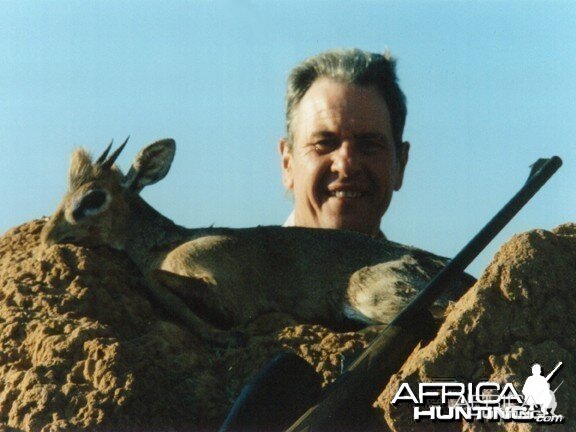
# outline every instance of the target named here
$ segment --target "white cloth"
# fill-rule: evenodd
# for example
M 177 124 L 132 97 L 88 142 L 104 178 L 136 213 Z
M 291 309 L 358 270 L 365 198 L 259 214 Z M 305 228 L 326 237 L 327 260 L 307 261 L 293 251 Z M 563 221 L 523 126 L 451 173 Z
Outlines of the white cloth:
M 295 217 L 295 213 L 293 209 L 292 211 L 282 226 L 285 227 L 291 227 L 295 226 L 295 220 L 294 222 Z

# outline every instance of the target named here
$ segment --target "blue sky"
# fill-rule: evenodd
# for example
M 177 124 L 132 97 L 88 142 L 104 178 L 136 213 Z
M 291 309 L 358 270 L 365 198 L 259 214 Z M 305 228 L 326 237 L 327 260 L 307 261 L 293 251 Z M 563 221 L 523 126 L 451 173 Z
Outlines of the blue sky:
M 0 1 L 0 192 L 4 205 L 0 207 L 0 233 L 18 224 L 53 212 L 65 190 L 69 153 L 80 144 L 98 154 L 113 137 L 119 143 L 129 134 L 132 140 L 118 162 L 126 169 L 139 148 L 162 137 L 174 137 L 179 148 L 168 178 L 142 192 L 148 201 L 179 224 L 194 227 L 211 225 L 239 227 L 282 223 L 292 207 L 280 181 L 277 141 L 284 133 L 284 88 L 289 69 L 307 57 L 333 47 L 355 47 L 382 52 L 388 47 L 398 59 L 398 71 L 409 109 L 405 138 L 413 144 L 403 189 L 395 195 L 382 227 L 391 239 L 452 257 L 505 204 L 527 178 L 530 164 L 539 158 L 560 155 L 565 165 L 469 269 L 478 276 L 502 243 L 513 234 L 535 228 L 547 229 L 576 219 L 576 143 L 576 2 L 568 1 L 207 1 Z

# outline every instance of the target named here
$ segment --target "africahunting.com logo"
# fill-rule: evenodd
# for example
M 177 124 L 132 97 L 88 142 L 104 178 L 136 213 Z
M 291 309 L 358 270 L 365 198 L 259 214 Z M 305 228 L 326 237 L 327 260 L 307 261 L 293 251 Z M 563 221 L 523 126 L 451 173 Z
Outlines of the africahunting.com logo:
M 564 416 L 556 413 L 557 404 L 556 399 L 556 392 L 563 382 L 561 382 L 552 391 L 550 383 L 562 367 L 562 362 L 559 362 L 553 370 L 543 377 L 540 364 L 532 365 L 532 375 L 527 378 L 520 393 L 511 383 L 501 384 L 489 381 L 485 381 L 474 384 L 451 381 L 437 381 L 417 384 L 417 387 L 402 382 L 391 402 L 395 406 L 404 403 L 409 403 L 413 405 L 415 421 L 429 420 L 436 421 L 457 421 L 464 420 L 470 422 L 480 420 L 514 422 L 534 422 L 542 424 L 564 423 Z

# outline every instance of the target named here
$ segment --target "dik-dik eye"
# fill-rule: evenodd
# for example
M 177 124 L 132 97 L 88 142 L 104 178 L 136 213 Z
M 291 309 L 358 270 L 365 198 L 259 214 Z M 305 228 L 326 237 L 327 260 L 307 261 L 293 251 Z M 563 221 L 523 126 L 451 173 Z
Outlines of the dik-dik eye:
M 105 190 L 95 189 L 85 194 L 74 207 L 72 214 L 73 220 L 78 221 L 87 216 L 98 214 L 107 208 L 109 203 L 109 195 Z

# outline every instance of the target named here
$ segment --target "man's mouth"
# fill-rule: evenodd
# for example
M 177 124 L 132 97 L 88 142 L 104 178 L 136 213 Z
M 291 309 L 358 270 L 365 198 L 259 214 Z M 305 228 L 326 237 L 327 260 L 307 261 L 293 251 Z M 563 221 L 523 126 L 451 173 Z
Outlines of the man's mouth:
M 342 198 L 359 198 L 364 197 L 365 193 L 360 191 L 344 190 L 335 190 L 331 191 L 328 191 L 328 195 L 331 197 Z

